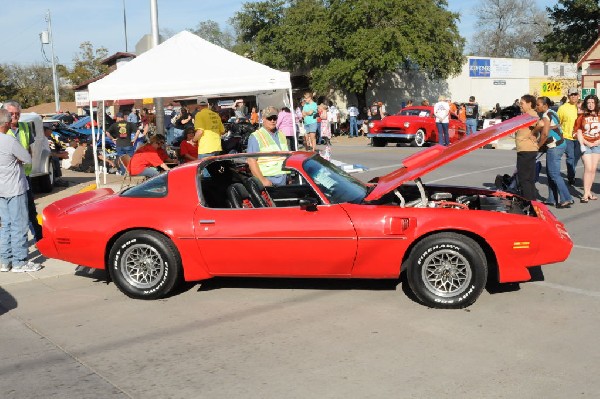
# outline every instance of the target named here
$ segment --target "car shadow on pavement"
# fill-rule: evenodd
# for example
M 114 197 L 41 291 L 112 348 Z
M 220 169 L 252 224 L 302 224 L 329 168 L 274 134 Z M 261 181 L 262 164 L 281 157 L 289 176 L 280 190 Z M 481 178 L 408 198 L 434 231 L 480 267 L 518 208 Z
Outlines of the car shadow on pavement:
M 225 288 L 245 288 L 266 289 L 331 290 L 395 290 L 400 280 L 396 279 L 329 279 L 307 278 L 268 278 L 258 277 L 254 278 L 220 277 L 216 277 L 208 280 L 201 281 L 197 291 L 207 291 Z
M 15 298 L 9 293 L 1 287 L 0 288 L 0 316 L 4 314 L 17 307 L 17 302 Z
M 102 269 L 91 268 L 79 265 L 75 269 L 74 275 L 77 276 L 86 277 L 94 280 L 94 282 L 100 282 L 108 284 L 110 283 L 110 278 L 108 273 L 106 270 Z

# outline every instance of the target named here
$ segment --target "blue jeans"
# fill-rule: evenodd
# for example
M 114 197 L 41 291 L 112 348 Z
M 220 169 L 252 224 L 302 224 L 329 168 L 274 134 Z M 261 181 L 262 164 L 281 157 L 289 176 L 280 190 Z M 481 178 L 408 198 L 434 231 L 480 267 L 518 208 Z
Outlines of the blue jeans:
M 357 117 L 350 116 L 349 121 L 349 137 L 358 137 L 358 132 Z
M 140 176 L 145 176 L 150 178 L 156 176 L 160 173 L 157 168 L 153 167 L 146 167 L 142 172 L 137 175 Z
M 29 221 L 27 203 L 27 193 L 12 197 L 0 197 L 0 218 L 1 222 L 0 233 L 0 259 L 1 263 L 6 264 L 12 262 L 12 267 L 26 265 L 28 254 L 27 236 Z
M 548 149 L 546 155 L 546 172 L 548 180 L 548 193 L 547 202 L 555 204 L 573 200 L 572 199 L 569 190 L 560 172 L 561 162 L 562 157 L 565 152 L 566 146 L 560 146 Z
M 183 136 L 184 131 L 183 129 L 173 128 L 173 133 L 174 141 L 176 141 Z
M 475 134 L 477 130 L 477 119 L 473 118 L 467 118 L 466 121 L 466 135 Z
M 581 151 L 579 142 L 577 140 L 573 140 L 565 139 L 566 147 L 565 152 L 566 156 L 567 178 L 570 183 L 572 183 L 575 177 L 577 164 L 581 157 Z
M 116 154 L 117 158 L 118 158 L 123 155 L 128 155 L 133 158 L 134 151 L 134 147 L 132 146 L 125 146 L 123 147 L 116 147 Z M 123 164 L 119 163 L 119 168 L 121 173 L 124 174 L 125 172 L 125 168 L 121 165 Z
M 438 133 L 438 140 L 439 144 L 446 146 L 450 145 L 449 140 L 449 123 L 444 123 L 436 122 L 437 129 Z
M 172 125 L 171 127 L 165 128 L 166 138 L 166 144 L 171 146 L 174 140 L 174 128 Z

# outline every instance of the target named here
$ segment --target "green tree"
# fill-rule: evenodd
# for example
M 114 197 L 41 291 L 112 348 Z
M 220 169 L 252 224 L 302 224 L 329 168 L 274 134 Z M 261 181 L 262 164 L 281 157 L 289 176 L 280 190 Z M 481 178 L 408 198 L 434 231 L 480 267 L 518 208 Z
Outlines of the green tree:
M 101 63 L 108 55 L 108 50 L 104 47 L 94 48 L 91 42 L 86 41 L 80 44 L 80 53 L 76 54 L 73 59 L 73 67 L 70 69 L 65 77 L 74 85 L 78 85 L 85 81 L 101 75 L 108 71 L 108 67 Z
M 232 33 L 226 30 L 221 30 L 219 25 L 216 21 L 208 20 L 199 23 L 195 29 L 188 29 L 193 33 L 206 40 L 216 45 L 229 50 L 233 48 L 235 41 L 234 37 Z
M 6 100 L 11 99 L 16 90 L 14 84 L 10 78 L 8 65 L 0 65 L 0 103 Z
M 537 45 L 545 60 L 553 60 L 569 62 L 577 62 L 584 52 L 588 50 L 598 37 L 598 30 L 600 26 L 600 5 L 598 1 L 586 0 L 559 0 L 555 6 L 547 8 L 553 29 L 551 33 L 545 36 L 543 41 Z
M 30 65 L 13 64 L 5 66 L 6 78 L 11 91 L 7 94 L 6 99 L 12 99 L 18 101 L 24 109 L 38 104 L 54 101 L 54 94 L 51 68 L 44 64 L 37 63 Z
M 332 88 L 346 89 L 357 97 L 359 107 L 365 107 L 367 88 L 386 73 L 416 68 L 432 78 L 444 78 L 460 72 L 464 59 L 462 54 L 465 41 L 459 34 L 456 22 L 459 16 L 447 10 L 447 2 L 443 0 L 269 0 L 255 3 L 247 3 L 232 19 L 238 38 L 237 52 L 247 54 L 257 61 L 277 68 L 308 72 L 312 88 L 323 93 Z

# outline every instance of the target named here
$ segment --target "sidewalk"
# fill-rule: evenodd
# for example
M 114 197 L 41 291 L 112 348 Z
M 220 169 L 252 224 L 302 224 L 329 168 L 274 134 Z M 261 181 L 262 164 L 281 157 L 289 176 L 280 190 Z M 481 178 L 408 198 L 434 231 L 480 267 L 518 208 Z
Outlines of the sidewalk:
M 8 272 L 0 273 L 0 285 L 5 286 L 29 281 L 40 280 L 50 278 L 59 278 L 64 275 L 85 274 L 93 272 L 93 269 L 77 266 L 70 263 L 55 259 L 46 259 L 38 251 L 30 234 L 29 249 L 30 259 L 44 266 L 40 271 L 29 273 L 16 273 Z M 95 174 L 71 171 L 62 169 L 63 179 L 69 183 L 69 187 L 55 187 L 51 193 L 34 193 L 35 202 L 38 215 L 41 215 L 44 208 L 53 202 L 89 188 L 95 187 Z M 109 174 L 107 177 L 107 186 L 119 188 L 122 180 L 123 176 Z M 103 176 L 101 175 L 101 181 L 103 181 Z

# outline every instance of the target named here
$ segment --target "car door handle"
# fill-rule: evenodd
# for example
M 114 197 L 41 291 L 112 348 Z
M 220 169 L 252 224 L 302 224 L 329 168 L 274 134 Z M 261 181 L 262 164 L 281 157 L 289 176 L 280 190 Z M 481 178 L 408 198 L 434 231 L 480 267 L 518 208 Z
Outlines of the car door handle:
M 215 224 L 215 220 L 199 220 L 199 224 Z

